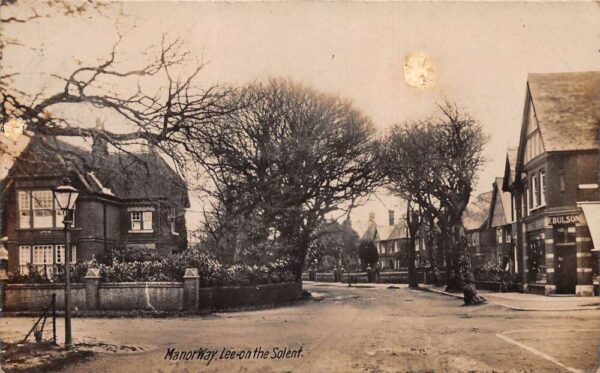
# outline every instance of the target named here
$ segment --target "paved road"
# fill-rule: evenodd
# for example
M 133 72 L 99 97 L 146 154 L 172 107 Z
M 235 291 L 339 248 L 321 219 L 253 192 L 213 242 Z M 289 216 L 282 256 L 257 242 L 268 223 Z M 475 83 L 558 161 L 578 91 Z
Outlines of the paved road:
M 320 293 L 325 297 L 320 301 L 304 301 L 292 306 L 268 310 L 219 314 L 208 317 L 165 319 L 74 319 L 73 326 L 76 341 L 93 339 L 149 347 L 151 351 L 139 354 L 117 355 L 101 355 L 96 360 L 70 367 L 69 372 L 133 372 L 144 371 L 167 372 L 345 372 L 491 371 L 550 372 L 596 372 L 599 363 L 600 331 L 600 311 L 523 312 L 492 305 L 462 308 L 460 300 L 435 294 L 403 289 L 371 288 L 347 288 L 328 286 L 307 286 L 308 290 Z M 203 361 L 173 361 L 164 359 L 169 348 L 185 351 L 204 347 L 222 352 L 223 348 L 254 351 L 259 346 L 272 353 L 274 348 L 296 351 L 302 346 L 301 358 L 291 353 L 287 359 L 251 359 L 214 360 L 208 365 Z M 29 319 L 2 318 L 0 337 L 14 340 L 25 331 Z

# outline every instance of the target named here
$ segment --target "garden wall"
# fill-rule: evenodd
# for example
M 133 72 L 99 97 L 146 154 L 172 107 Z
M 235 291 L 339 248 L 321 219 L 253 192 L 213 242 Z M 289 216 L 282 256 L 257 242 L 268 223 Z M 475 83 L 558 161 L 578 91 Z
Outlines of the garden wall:
M 56 293 L 56 304 L 58 309 L 64 309 L 64 284 L 58 283 L 51 284 L 6 284 L 2 292 L 3 298 L 1 301 L 3 306 L 2 310 L 41 310 L 50 305 L 52 293 Z M 86 303 L 85 286 L 81 283 L 71 284 L 71 303 L 73 309 L 80 308 L 84 308 Z
M 236 286 L 201 288 L 196 269 L 187 271 L 183 282 L 135 282 L 101 283 L 97 270 L 89 270 L 84 283 L 71 284 L 71 299 L 72 309 L 93 310 L 120 310 L 201 311 L 224 310 L 283 304 L 302 298 L 302 282 L 246 286 Z M 64 284 L 60 283 L 50 284 L 2 284 L 0 304 L 3 311 L 32 311 L 42 310 L 50 304 L 51 296 L 55 292 L 57 309 L 64 309 Z

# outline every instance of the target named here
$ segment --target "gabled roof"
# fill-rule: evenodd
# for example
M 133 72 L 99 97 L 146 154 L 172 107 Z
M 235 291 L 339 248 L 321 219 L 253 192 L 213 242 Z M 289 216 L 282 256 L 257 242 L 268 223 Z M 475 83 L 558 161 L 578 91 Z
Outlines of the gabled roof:
M 518 153 L 518 147 L 509 147 L 507 151 L 505 163 L 505 167 L 503 180 L 500 186 L 503 191 L 509 191 L 516 178 L 515 171 L 516 173 L 516 165 Z
M 491 227 L 503 226 L 512 222 L 511 211 L 511 194 L 508 192 L 504 192 L 500 189 L 503 184 L 503 178 L 497 177 L 494 182 L 493 185 L 492 197 L 490 203 L 488 220 L 488 226 Z M 497 207 L 501 211 L 496 211 Z
M 95 164 L 92 159 L 91 152 L 52 137 L 35 136 L 18 158 L 10 172 L 10 176 L 14 178 L 22 177 L 71 178 L 77 179 L 88 192 L 122 200 L 165 199 L 178 206 L 189 207 L 189 201 L 187 188 L 184 182 L 159 155 L 151 152 L 126 153 L 122 152 L 111 153 L 103 164 Z M 57 155 L 57 149 L 62 153 Z
M 382 241 L 389 240 L 390 235 L 391 235 L 394 230 L 395 226 L 387 225 L 380 225 L 382 226 L 377 226 L 378 236 L 378 241 Z
M 360 239 L 361 241 L 364 240 L 376 241 L 379 238 L 378 233 L 378 227 L 374 220 L 370 220 L 366 230 L 365 231 L 362 235 Z
M 529 74 L 527 82 L 540 132 L 545 150 L 549 152 L 554 151 L 587 150 L 600 148 L 598 139 L 600 118 L 600 71 L 587 72 Z
M 388 237 L 387 240 L 393 240 L 404 239 L 408 237 L 406 225 L 402 223 L 400 223 L 396 225 L 395 224 L 394 228 Z
M 490 204 L 492 196 L 492 191 L 480 194 L 471 199 L 470 203 L 468 205 L 463 214 L 463 224 L 466 230 L 473 230 L 481 228 L 487 221 L 489 213 Z
M 403 223 L 399 223 L 395 225 L 377 225 L 374 221 L 370 221 L 368 226 L 366 230 L 361 237 L 361 240 L 382 241 L 386 241 L 400 239 L 407 237 L 406 230 Z

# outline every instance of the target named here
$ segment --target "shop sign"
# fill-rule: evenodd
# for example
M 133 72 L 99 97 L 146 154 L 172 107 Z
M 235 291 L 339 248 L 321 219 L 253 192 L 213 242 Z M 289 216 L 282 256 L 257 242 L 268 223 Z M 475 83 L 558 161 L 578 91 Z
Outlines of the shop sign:
M 537 230 L 545 228 L 544 227 L 544 221 L 543 219 L 539 219 L 528 223 L 526 223 L 526 229 L 528 232 Z
M 578 214 L 571 214 L 569 215 L 561 215 L 551 216 L 547 217 L 547 224 L 549 225 L 570 224 L 575 224 L 580 222 L 580 219 Z

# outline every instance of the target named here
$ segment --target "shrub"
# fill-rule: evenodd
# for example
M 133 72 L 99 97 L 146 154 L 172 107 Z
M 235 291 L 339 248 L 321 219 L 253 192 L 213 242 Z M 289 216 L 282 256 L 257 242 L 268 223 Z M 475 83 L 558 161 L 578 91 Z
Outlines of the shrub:
M 114 251 L 99 260 L 93 260 L 71 264 L 70 270 L 72 282 L 84 282 L 86 274 L 89 268 L 99 268 L 102 281 L 111 282 L 137 282 L 176 281 L 182 283 L 186 268 L 197 268 L 200 278 L 200 287 L 253 284 L 254 285 L 294 281 L 295 278 L 290 270 L 290 260 L 286 258 L 281 258 L 267 264 L 243 264 L 223 265 L 212 255 L 197 248 L 191 248 L 182 252 L 161 257 L 154 252 L 142 251 L 138 249 L 131 250 L 127 249 L 122 252 Z M 53 274 L 49 278 L 38 272 L 35 267 L 31 266 L 28 275 L 12 274 L 10 281 L 16 283 L 33 283 L 64 282 L 64 266 L 59 264 L 54 266 Z

